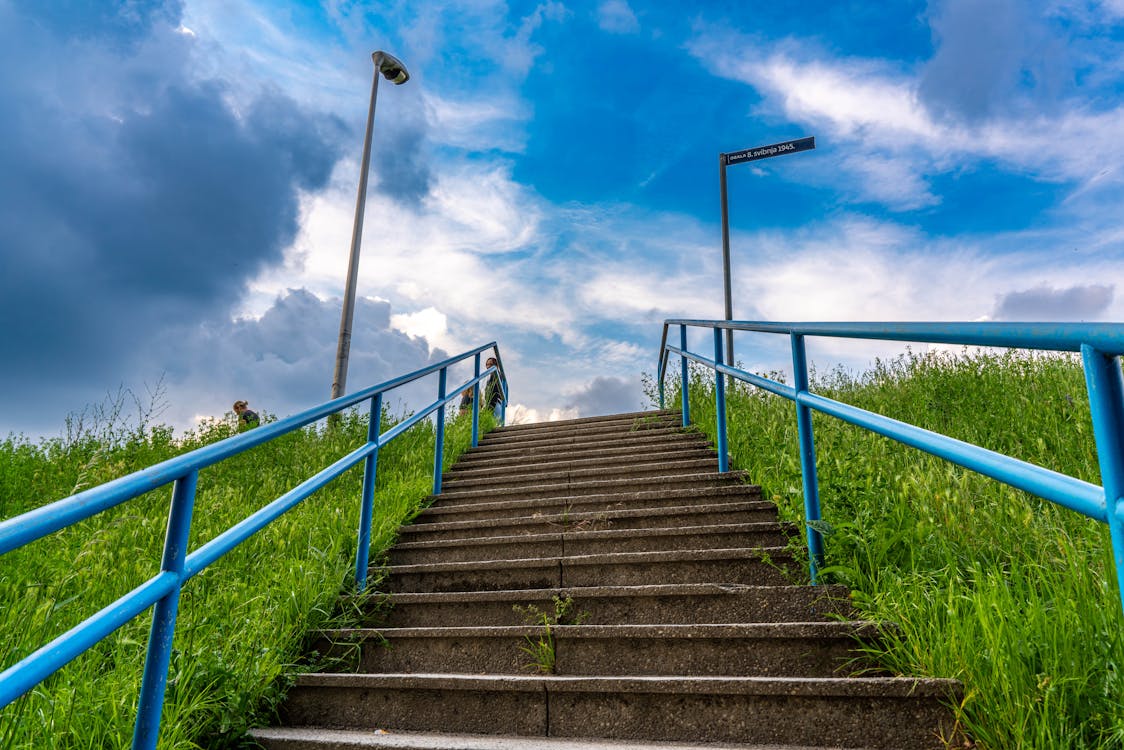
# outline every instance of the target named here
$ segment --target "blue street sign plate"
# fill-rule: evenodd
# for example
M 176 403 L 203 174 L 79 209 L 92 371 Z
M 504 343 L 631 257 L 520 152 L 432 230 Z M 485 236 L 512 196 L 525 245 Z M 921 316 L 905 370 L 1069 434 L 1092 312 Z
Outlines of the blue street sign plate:
M 804 138 L 733 152 L 724 153 L 726 165 L 763 159 L 781 155 L 815 149 L 815 139 L 813 135 Z

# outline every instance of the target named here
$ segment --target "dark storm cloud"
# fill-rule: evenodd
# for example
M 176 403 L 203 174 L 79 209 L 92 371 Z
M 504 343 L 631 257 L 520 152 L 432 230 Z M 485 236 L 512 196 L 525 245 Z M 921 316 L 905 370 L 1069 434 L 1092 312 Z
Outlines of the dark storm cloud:
M 642 390 L 639 380 L 627 380 L 623 378 L 598 376 L 576 393 L 570 394 L 567 408 L 577 408 L 581 417 L 638 411 L 642 408 Z
M 974 0 L 934 0 L 930 5 L 930 18 L 936 51 L 922 72 L 920 94 L 925 103 L 937 111 L 969 119 L 976 119 L 1003 112 L 1015 101 L 1026 98 L 1034 99 L 1038 108 L 1047 107 L 1073 80 L 1073 67 L 1063 45 L 1051 31 L 1042 12 L 1022 0 L 996 0 L 982 4 Z
M 1088 285 L 1057 289 L 1045 285 L 1032 289 L 1012 292 L 998 298 L 993 317 L 998 320 L 1021 321 L 1085 321 L 1098 319 L 1107 309 L 1114 297 L 1114 287 L 1110 285 Z
M 394 199 L 405 207 L 416 207 L 429 192 L 432 180 L 428 156 L 423 150 L 427 126 L 424 115 L 418 107 L 410 107 L 413 101 L 408 102 L 396 111 L 396 117 L 380 120 L 375 126 L 379 132 L 373 137 L 372 152 L 372 171 L 377 180 L 377 190 Z M 405 91 L 393 91 L 393 95 L 400 97 L 408 96 L 413 92 Z M 384 80 L 380 85 L 380 92 L 391 85 Z M 412 85 L 408 82 L 402 88 Z
M 341 305 L 340 299 L 323 301 L 304 289 L 295 289 L 279 297 L 260 319 L 237 320 L 219 319 L 204 324 L 178 329 L 173 341 L 165 342 L 166 360 L 171 363 L 166 375 L 174 411 L 188 404 L 205 414 L 220 415 L 238 398 L 245 398 L 265 410 L 282 416 L 311 407 L 328 399 L 335 361 Z M 442 350 L 431 350 L 425 341 L 390 328 L 390 303 L 359 298 L 356 305 L 347 381 L 348 393 L 414 370 L 447 356 Z M 427 403 L 435 398 L 436 386 L 435 382 L 393 392 L 386 400 L 389 407 L 412 393 L 422 394 L 414 403 Z M 193 414 L 175 413 L 168 415 L 175 421 L 186 422 Z M 198 390 L 205 383 L 206 391 Z
M 151 353 L 162 346 L 171 327 L 223 316 L 241 298 L 245 282 L 266 264 L 277 262 L 298 229 L 298 190 L 323 187 L 337 157 L 341 125 L 333 119 L 312 114 L 278 93 L 265 93 L 251 101 L 230 102 L 231 91 L 220 81 L 195 82 L 186 67 L 192 39 L 178 32 L 180 3 L 126 2 L 0 5 L 0 95 L 5 113 L 0 122 L 0 318 L 4 332 L 0 339 L 0 388 L 32 398 L 65 398 L 68 384 L 100 390 L 138 376 L 133 367 L 151 367 Z
M 125 2 L 101 2 L 97 0 L 16 0 L 13 5 L 24 14 L 29 22 L 47 29 L 60 38 L 96 38 L 105 43 L 129 44 L 147 36 L 155 25 L 176 26 L 182 14 L 182 3 L 178 0 L 129 0 Z

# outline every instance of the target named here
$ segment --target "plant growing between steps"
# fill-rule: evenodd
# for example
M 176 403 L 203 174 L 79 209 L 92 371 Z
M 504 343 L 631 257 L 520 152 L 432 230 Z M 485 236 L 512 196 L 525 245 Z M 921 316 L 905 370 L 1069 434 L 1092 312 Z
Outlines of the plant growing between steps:
M 560 625 L 580 625 L 589 618 L 590 613 L 585 611 L 574 613 L 574 601 L 570 596 L 562 597 L 556 595 L 552 597 L 553 612 L 544 612 L 533 604 L 525 606 L 513 605 L 513 609 L 531 625 L 542 626 L 541 633 L 525 636 L 526 644 L 519 649 L 530 657 L 530 662 L 525 667 L 530 670 L 536 670 L 542 674 L 554 674 L 556 670 L 556 643 L 553 627 Z

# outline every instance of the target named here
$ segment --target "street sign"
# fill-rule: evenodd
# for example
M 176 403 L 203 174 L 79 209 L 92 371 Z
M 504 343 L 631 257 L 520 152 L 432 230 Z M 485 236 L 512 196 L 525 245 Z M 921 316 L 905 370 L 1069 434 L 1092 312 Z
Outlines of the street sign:
M 781 155 L 815 149 L 815 139 L 813 135 L 803 138 L 724 154 L 726 165 L 759 160 Z

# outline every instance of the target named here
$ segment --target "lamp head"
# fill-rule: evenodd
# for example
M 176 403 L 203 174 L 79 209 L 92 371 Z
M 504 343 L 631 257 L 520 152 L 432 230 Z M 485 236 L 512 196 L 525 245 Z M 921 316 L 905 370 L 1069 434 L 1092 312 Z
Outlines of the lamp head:
M 372 59 L 378 70 L 388 80 L 395 84 L 399 85 L 404 83 L 409 80 L 409 74 L 403 63 L 392 55 L 382 51 L 377 51 L 372 54 Z

